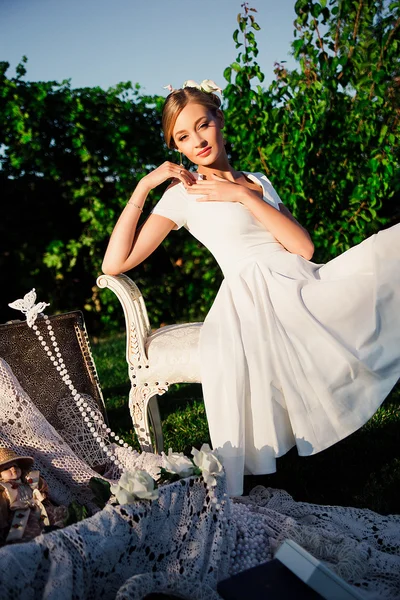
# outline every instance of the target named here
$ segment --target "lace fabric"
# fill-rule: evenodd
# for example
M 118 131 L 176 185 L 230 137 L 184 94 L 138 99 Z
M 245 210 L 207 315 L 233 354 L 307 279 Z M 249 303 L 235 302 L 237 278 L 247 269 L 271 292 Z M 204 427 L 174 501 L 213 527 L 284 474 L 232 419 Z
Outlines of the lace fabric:
M 0 586 L 4 600 L 42 598 L 58 600 L 92 598 L 127 600 L 142 600 L 149 592 L 169 593 L 188 600 L 218 600 L 217 583 L 224 578 L 271 559 L 282 541 L 287 538 L 293 539 L 362 592 L 367 600 L 383 599 L 400 600 L 400 515 L 383 516 L 369 510 L 335 506 L 324 506 L 294 501 L 285 491 L 257 486 L 245 497 L 231 498 L 227 495 L 225 474 L 217 478 L 217 488 L 208 488 L 201 478 L 192 477 L 161 487 L 159 499 L 151 503 L 144 501 L 122 506 L 107 505 L 102 511 L 93 504 L 88 482 L 97 472 L 78 456 L 46 420 L 21 387 L 6 362 L 0 358 L 0 442 L 19 454 L 34 456 L 35 465 L 49 485 L 50 497 L 61 505 L 76 499 L 91 508 L 91 516 L 76 524 L 39 536 L 32 541 L 0 548 Z M 156 478 L 163 457 L 150 453 L 128 452 L 126 448 L 117 447 L 115 452 L 128 469 L 145 469 Z M 118 467 L 111 464 L 103 477 L 115 482 L 119 477 Z
M 48 483 L 51 499 L 58 504 L 67 505 L 74 500 L 86 505 L 93 514 L 99 509 L 92 501 L 93 496 L 89 486 L 90 478 L 100 476 L 84 459 L 92 447 L 84 444 L 87 437 L 87 427 L 78 411 L 74 420 L 70 416 L 64 430 L 70 437 L 72 430 L 69 425 L 74 421 L 76 427 L 81 426 L 81 430 L 75 429 L 76 438 L 81 440 L 82 449 L 75 441 L 74 450 L 47 420 L 31 400 L 16 378 L 7 362 L 0 358 L 0 445 L 10 448 L 20 455 L 31 456 L 35 459 L 33 466 Z M 156 472 L 162 457 L 148 453 L 131 452 L 114 444 L 112 446 L 118 456 L 129 469 L 145 469 L 151 474 Z M 103 458 L 106 469 L 104 478 L 115 482 L 120 476 L 120 470 L 111 462 L 107 463 Z M 71 412 L 74 408 L 71 400 L 67 405 Z M 99 418 L 98 426 L 100 432 L 102 423 Z
M 383 598 L 393 600 L 400 599 L 400 515 L 381 515 L 368 509 L 337 506 L 328 506 L 296 501 L 285 491 L 257 486 L 245 497 L 235 499 L 235 508 L 240 507 L 253 516 L 248 519 L 255 531 L 262 525 L 266 533 L 271 557 L 285 538 L 293 539 L 350 584 L 354 585 L 369 599 Z M 246 535 L 252 534 L 249 525 Z

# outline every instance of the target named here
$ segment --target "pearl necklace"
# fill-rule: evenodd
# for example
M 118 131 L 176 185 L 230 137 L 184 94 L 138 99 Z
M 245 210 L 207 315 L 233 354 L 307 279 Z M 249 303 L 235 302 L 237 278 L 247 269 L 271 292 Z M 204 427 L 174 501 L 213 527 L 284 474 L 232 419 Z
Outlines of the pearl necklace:
M 77 407 L 81 414 L 89 430 L 104 453 L 109 459 L 112 462 L 121 470 L 123 466 L 121 462 L 115 454 L 107 445 L 99 435 L 94 423 L 98 422 L 102 419 L 95 411 L 91 410 L 88 404 L 76 389 L 72 382 L 55 337 L 54 329 L 48 316 L 40 312 L 47 327 L 49 337 L 54 350 L 54 354 L 49 344 L 47 343 L 35 322 L 31 327 L 44 350 L 58 372 L 61 379 L 69 389 Z M 133 448 L 108 427 L 106 423 L 102 422 L 101 427 L 106 433 L 123 447 L 127 448 L 128 452 L 133 452 Z

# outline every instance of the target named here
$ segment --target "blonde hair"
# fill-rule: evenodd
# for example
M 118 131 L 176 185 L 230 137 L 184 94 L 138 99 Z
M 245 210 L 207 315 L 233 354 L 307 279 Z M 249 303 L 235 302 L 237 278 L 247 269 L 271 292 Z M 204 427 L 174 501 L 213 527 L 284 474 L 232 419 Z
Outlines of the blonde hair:
M 165 140 L 168 148 L 176 148 L 173 138 L 173 129 L 180 113 L 189 102 L 194 102 L 203 106 L 210 110 L 215 117 L 221 105 L 221 99 L 214 93 L 208 93 L 193 87 L 185 87 L 171 92 L 167 97 L 164 104 L 162 114 L 162 126 Z

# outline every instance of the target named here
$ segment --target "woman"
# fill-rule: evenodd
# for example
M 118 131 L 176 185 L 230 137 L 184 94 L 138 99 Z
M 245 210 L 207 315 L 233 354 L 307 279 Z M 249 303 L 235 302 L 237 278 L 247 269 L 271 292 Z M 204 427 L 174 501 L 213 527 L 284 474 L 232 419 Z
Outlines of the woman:
M 228 490 L 231 496 L 243 494 L 243 473 L 262 474 L 276 472 L 276 459 L 296 444 L 300 455 L 314 454 L 332 445 L 361 427 L 374 413 L 400 378 L 400 224 L 378 233 L 324 265 L 311 262 L 314 247 L 309 234 L 291 215 L 264 174 L 239 172 L 229 164 L 222 134 L 224 120 L 218 95 L 192 87 L 185 87 L 169 93 L 163 109 L 163 130 L 168 147 L 176 149 L 199 167 L 195 174 L 169 161 L 142 178 L 115 225 L 103 262 L 103 273 L 116 274 L 130 270 L 146 259 L 172 230 L 184 226 L 213 253 L 224 274 L 224 280 L 202 327 L 200 342 L 203 393 L 212 444 L 222 457 L 227 475 Z M 140 230 L 137 224 L 149 191 L 173 177 L 173 181 Z

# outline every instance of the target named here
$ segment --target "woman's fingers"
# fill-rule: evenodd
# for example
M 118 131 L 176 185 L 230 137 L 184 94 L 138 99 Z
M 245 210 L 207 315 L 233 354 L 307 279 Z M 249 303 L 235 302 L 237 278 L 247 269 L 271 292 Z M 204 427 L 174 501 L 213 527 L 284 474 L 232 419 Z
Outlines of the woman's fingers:
M 164 182 L 170 180 L 181 182 L 187 187 L 189 187 L 196 182 L 196 178 L 193 173 L 192 173 L 183 167 L 169 161 L 165 161 L 164 163 L 143 177 L 149 189 L 153 189 Z
M 164 169 L 165 179 L 177 179 L 185 184 L 190 185 L 196 182 L 195 176 L 189 171 L 180 165 L 178 165 L 169 161 L 167 161 L 159 168 Z
M 191 191 L 193 194 L 193 190 L 197 190 L 201 192 L 202 193 L 208 191 L 214 191 L 217 189 L 215 184 L 212 182 L 197 180 L 191 187 Z
M 196 198 L 196 201 L 231 202 L 237 201 L 234 192 L 237 188 L 235 184 L 228 182 L 224 179 L 219 177 L 220 176 L 213 175 L 213 180 L 199 180 L 194 184 L 186 188 L 186 190 L 189 194 L 201 196 L 200 198 Z
M 173 169 L 174 173 L 175 178 L 176 177 L 186 185 L 192 186 L 190 185 L 194 184 L 197 181 L 194 175 L 189 171 L 183 167 L 179 165 L 174 165 Z
M 214 198 L 215 194 L 215 190 L 202 186 L 198 186 L 195 184 L 185 189 L 187 193 L 192 195 L 196 195 L 200 196 L 195 201 L 204 202 L 209 201 L 213 201 L 217 198 Z
M 203 194 L 209 195 L 214 192 L 212 191 L 214 190 L 203 188 L 197 187 L 196 184 L 192 184 L 194 185 L 189 186 L 186 191 L 190 194 L 195 195 L 205 195 Z

